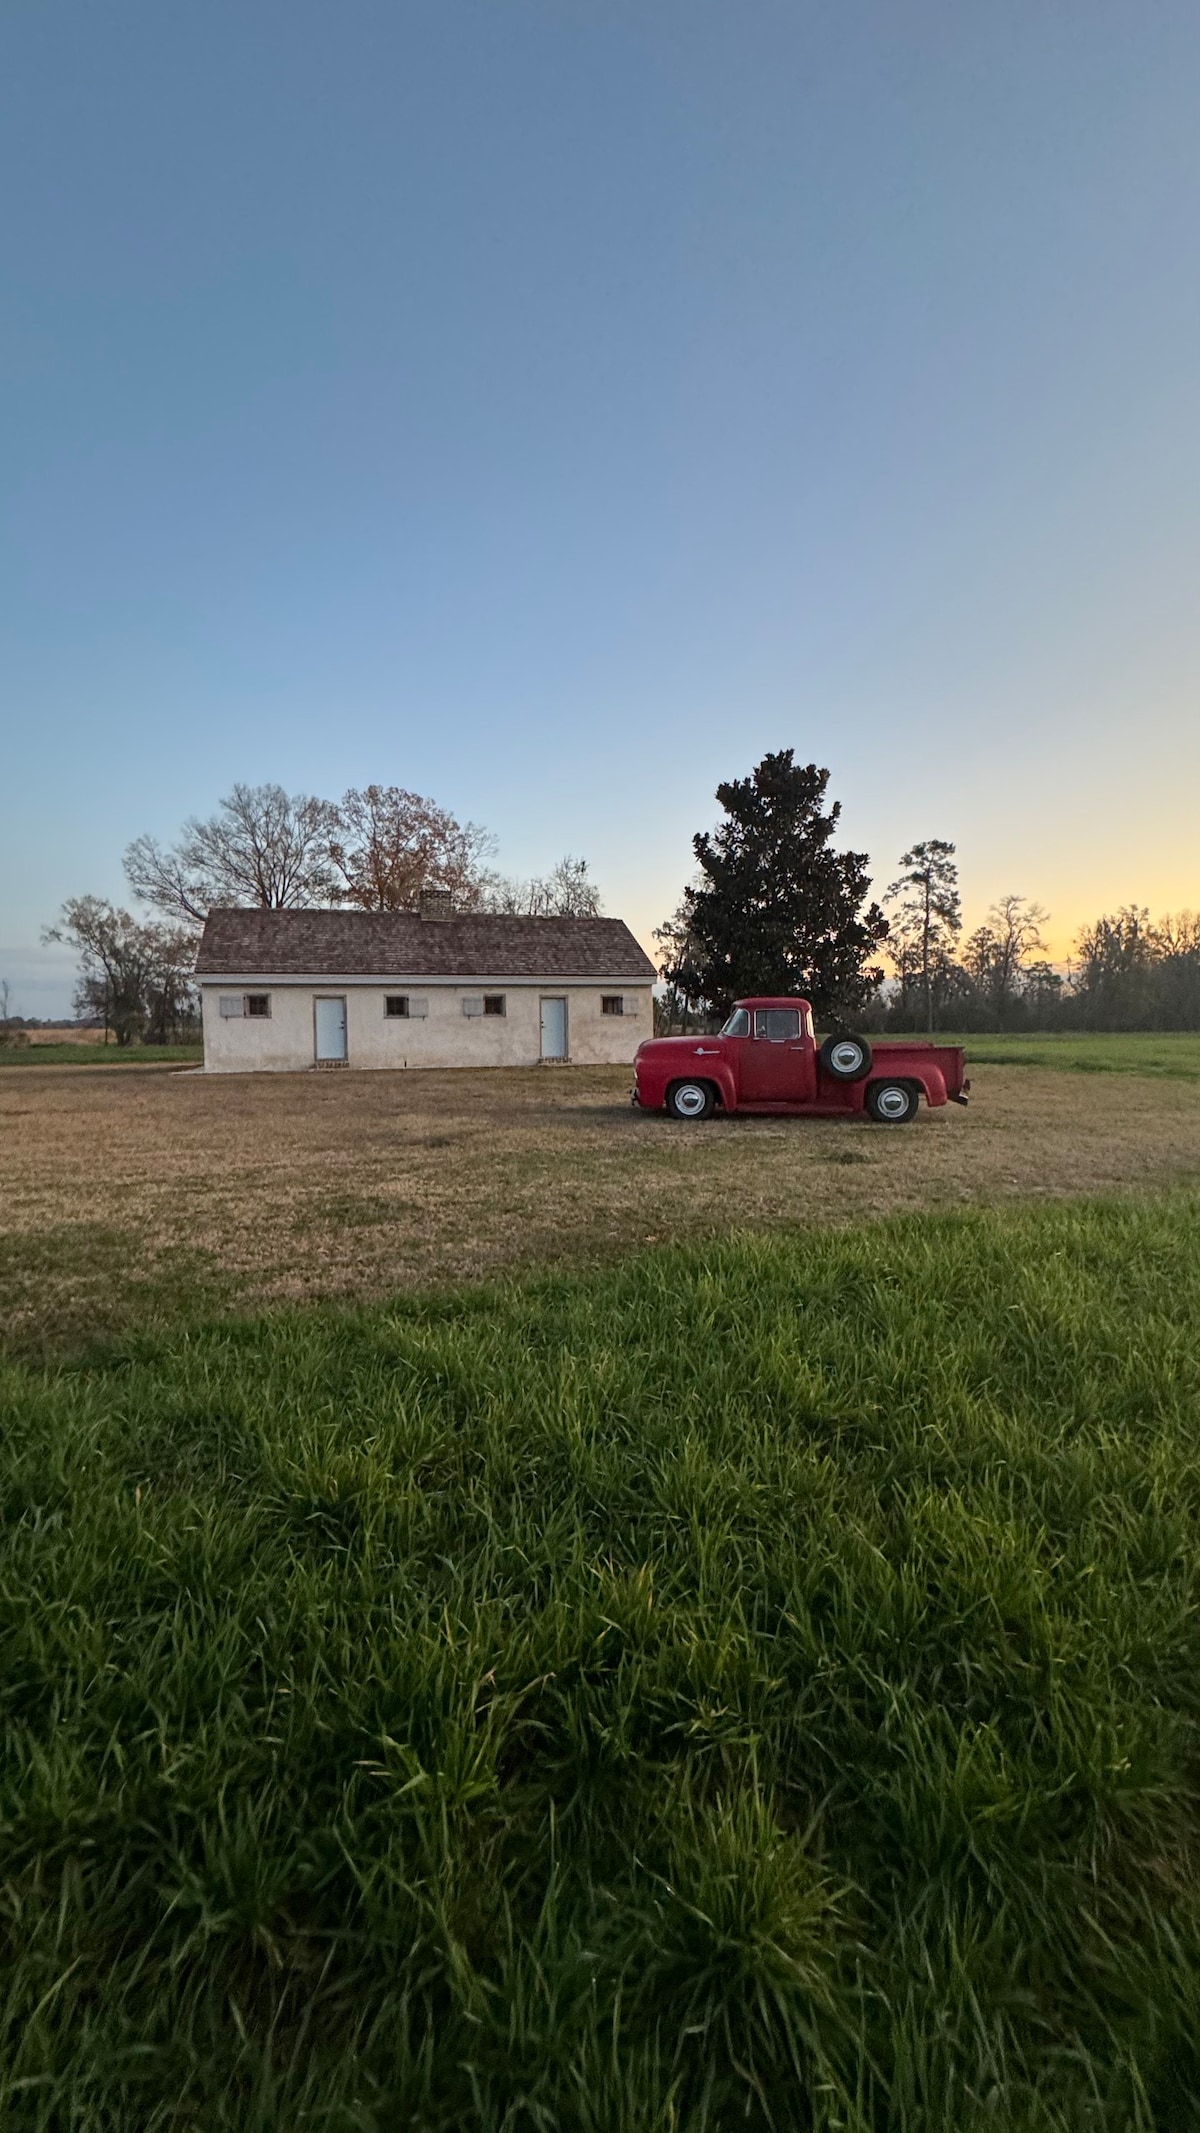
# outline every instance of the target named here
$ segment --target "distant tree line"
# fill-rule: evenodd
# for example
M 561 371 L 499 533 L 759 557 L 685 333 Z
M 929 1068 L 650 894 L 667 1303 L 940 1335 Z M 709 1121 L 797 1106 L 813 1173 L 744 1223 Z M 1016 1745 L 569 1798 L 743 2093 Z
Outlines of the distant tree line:
M 935 837 L 916 842 L 901 857 L 897 876 L 876 901 L 866 853 L 837 847 L 840 804 L 829 799 L 830 772 L 785 750 L 765 756 L 749 775 L 719 784 L 720 821 L 692 838 L 697 871 L 656 936 L 662 984 L 655 1018 L 660 1029 L 709 1027 L 725 1018 L 733 998 L 760 993 L 802 993 L 826 1027 L 853 1022 L 868 1030 L 1200 1029 L 1200 915 L 1186 912 L 1152 922 L 1148 910 L 1129 905 L 1082 928 L 1065 971 L 1045 955 L 1046 910 L 1022 894 L 1005 894 L 964 942 L 955 844 Z M 96 896 L 74 896 L 44 938 L 71 943 L 80 959 L 75 1011 L 112 1032 L 117 1043 L 164 1042 L 195 1032 L 199 1005 L 192 976 L 198 933 L 209 911 L 217 907 L 416 909 L 423 888 L 448 889 L 460 910 L 546 917 L 596 916 L 602 901 L 584 860 L 566 856 L 544 877 L 515 880 L 491 869 L 492 837 L 408 788 L 371 784 L 334 802 L 269 785 L 236 785 L 208 819 L 190 818 L 173 845 L 143 834 L 125 851 L 125 876 L 144 917 Z
M 734 998 L 775 993 L 806 995 L 825 1026 L 849 1023 L 876 1032 L 1088 1029 L 1101 1031 L 1200 1029 L 1200 914 L 1187 912 L 1152 923 L 1147 910 L 1129 905 L 1082 928 L 1065 972 L 1046 960 L 1043 930 L 1049 915 L 1039 904 L 1016 892 L 1000 898 L 965 943 L 955 844 L 935 837 L 916 843 L 899 859 L 900 871 L 878 902 L 871 900 L 867 854 L 835 849 L 839 805 L 828 801 L 829 771 L 797 763 L 791 750 L 766 756 L 748 777 L 719 784 L 716 795 L 724 814 L 716 828 L 692 839 L 698 869 L 672 916 L 656 931 L 662 989 L 655 1013 L 659 1030 L 711 1027 L 723 1020 Z
M 1081 927 L 1065 970 L 1057 970 L 1045 958 L 1042 930 L 1048 915 L 1041 906 L 1013 893 L 993 904 L 985 921 L 961 947 L 953 847 L 933 840 L 904 855 L 909 871 L 887 894 L 898 903 L 887 948 L 894 979 L 873 1004 L 873 1027 L 897 1030 L 951 1028 L 963 1031 L 1048 1030 L 1200 1030 L 1200 913 L 1185 912 L 1152 922 L 1148 909 L 1129 905 Z M 930 876 L 940 903 L 929 928 L 922 925 L 923 883 L 928 896 Z
M 1200 1030 L 1200 913 L 1184 912 L 1152 922 L 1148 909 L 1128 905 L 1081 928 L 1065 971 L 1057 971 L 1038 955 L 1006 954 L 1010 906 L 1036 910 L 1021 899 L 1006 898 L 989 913 L 989 923 L 968 941 L 960 964 L 949 966 L 938 1002 L 938 1026 L 966 1030 L 1093 1030 L 1098 1032 Z M 888 1004 L 887 1023 L 896 1028 L 913 1027 L 902 995 Z
M 149 833 L 136 838 L 124 853 L 124 870 L 133 899 L 153 916 L 141 916 L 94 894 L 69 898 L 43 939 L 71 944 L 79 960 L 75 1013 L 111 1032 L 117 1045 L 170 1042 L 196 1033 L 199 1009 L 193 973 L 198 935 L 210 910 L 228 907 L 280 909 L 350 907 L 371 911 L 416 910 L 424 888 L 449 890 L 459 911 L 549 917 L 598 915 L 602 900 L 585 861 L 566 854 L 545 876 L 518 880 L 488 867 L 495 841 L 479 824 L 463 823 L 436 802 L 403 787 L 375 784 L 347 791 L 338 802 L 287 792 L 278 784 L 236 785 L 209 819 L 189 818 L 175 843 L 165 847 Z

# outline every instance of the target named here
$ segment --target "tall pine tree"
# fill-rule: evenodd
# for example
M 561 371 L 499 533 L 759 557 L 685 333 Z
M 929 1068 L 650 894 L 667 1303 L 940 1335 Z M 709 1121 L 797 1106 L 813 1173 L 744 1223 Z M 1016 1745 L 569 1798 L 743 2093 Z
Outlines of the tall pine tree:
M 866 903 L 870 883 L 867 854 L 833 849 L 832 839 L 840 813 L 840 803 L 825 804 L 830 772 L 813 764 L 798 766 L 790 749 L 766 755 L 748 777 L 720 784 L 716 796 L 726 814 L 714 832 L 693 838 L 700 879 L 684 893 L 688 955 L 687 989 L 723 1014 L 735 998 L 757 994 L 800 994 L 810 999 L 819 1018 L 837 1021 L 854 1014 L 882 978 L 883 971 L 867 967 L 870 956 L 889 929 L 878 903 Z
M 933 1034 L 938 993 L 945 991 L 953 973 L 951 951 L 963 924 L 954 843 L 932 837 L 916 844 L 901 856 L 902 873 L 885 893 L 884 901 L 894 905 L 889 952 L 901 984 L 902 1005 L 911 991 L 919 987 L 927 1032 Z

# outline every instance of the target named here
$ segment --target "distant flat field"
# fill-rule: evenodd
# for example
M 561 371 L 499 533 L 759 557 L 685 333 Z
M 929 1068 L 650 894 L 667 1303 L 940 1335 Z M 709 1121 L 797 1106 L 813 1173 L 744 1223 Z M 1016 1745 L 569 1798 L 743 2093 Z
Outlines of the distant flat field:
M 990 1065 L 972 1050 L 972 1108 L 945 1107 L 897 1130 L 850 1120 L 729 1119 L 692 1127 L 630 1110 L 628 1068 L 206 1077 L 199 1073 L 52 1070 L 0 1078 L 0 1338 L 54 1346 L 163 1317 L 291 1299 L 369 1299 L 401 1290 L 487 1278 L 529 1265 L 601 1265 L 642 1244 L 845 1222 L 887 1214 L 1168 1184 L 1200 1176 L 1200 1083 L 1185 1077 L 1061 1073 L 1038 1065 Z
M 93 1032 L 83 1032 L 73 1035 L 68 1032 L 46 1036 L 31 1034 L 29 1043 L 22 1045 L 0 1045 L 0 1067 L 44 1068 L 52 1065 L 120 1067 L 140 1067 L 198 1063 L 204 1055 L 201 1044 L 170 1046 L 139 1045 L 122 1048 L 96 1041 Z
M 1120 1073 L 1159 1076 L 1200 1081 L 1200 1033 L 1138 1033 L 1091 1033 L 976 1035 L 936 1034 L 934 1043 L 963 1045 L 971 1063 L 1043 1067 L 1051 1070 L 1081 1073 Z
M 47 1043 L 56 1045 L 75 1044 L 95 1045 L 103 1043 L 103 1032 L 94 1028 L 69 1023 L 61 1025 L 45 1024 L 38 1028 L 25 1032 L 31 1044 Z M 110 1049 L 113 1041 L 110 1034 Z

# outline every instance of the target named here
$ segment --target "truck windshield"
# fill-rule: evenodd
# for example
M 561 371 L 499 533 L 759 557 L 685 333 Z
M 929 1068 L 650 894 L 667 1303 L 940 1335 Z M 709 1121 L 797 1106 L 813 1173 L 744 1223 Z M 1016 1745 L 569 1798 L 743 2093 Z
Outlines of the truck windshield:
M 750 1024 L 748 1011 L 743 1008 L 738 1008 L 732 1013 L 720 1032 L 721 1036 L 748 1036 L 750 1031 Z

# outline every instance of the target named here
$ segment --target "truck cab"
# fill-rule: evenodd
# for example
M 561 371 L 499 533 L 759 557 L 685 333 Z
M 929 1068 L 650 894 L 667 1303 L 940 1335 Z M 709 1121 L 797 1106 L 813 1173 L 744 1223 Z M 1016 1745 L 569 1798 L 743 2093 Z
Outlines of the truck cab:
M 930 1107 L 968 1100 L 962 1049 L 917 1042 L 882 1043 L 872 1048 L 865 1037 L 839 1031 L 818 1041 L 810 1003 L 804 998 L 768 996 L 738 1000 L 719 1033 L 647 1040 L 636 1053 L 633 1102 L 642 1109 L 663 1110 L 678 1120 L 704 1120 L 716 1111 L 834 1115 L 866 1112 L 876 1123 L 899 1124 L 915 1118 L 922 1095 Z

